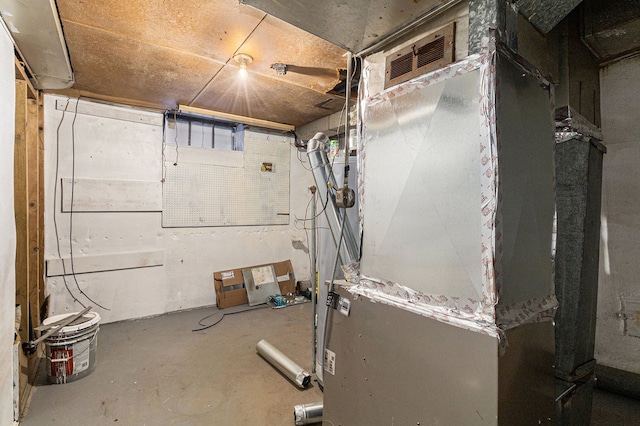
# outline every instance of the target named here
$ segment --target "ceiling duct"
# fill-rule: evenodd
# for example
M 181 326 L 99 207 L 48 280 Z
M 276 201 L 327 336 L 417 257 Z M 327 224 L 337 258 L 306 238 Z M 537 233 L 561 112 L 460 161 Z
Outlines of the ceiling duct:
M 616 1 L 594 0 L 586 0 L 584 4 L 583 21 L 583 40 L 601 62 L 609 61 L 634 54 L 640 50 L 640 3 L 636 0 L 620 0 Z
M 0 0 L 0 15 L 11 33 L 17 52 L 25 62 L 32 83 L 36 89 L 63 89 L 73 86 L 74 78 L 55 0 L 44 1 L 40 0 Z
M 240 3 L 252 6 L 297 27 L 326 40 L 353 53 L 361 54 L 366 50 L 370 51 L 372 47 L 388 41 L 390 37 L 403 33 L 458 4 L 461 0 L 424 0 L 418 1 L 396 0 L 354 0 L 346 2 L 342 0 L 300 0 L 293 2 L 283 2 L 279 0 L 240 0 Z
M 532 25 L 538 29 L 541 33 L 545 34 L 549 32 L 577 6 L 583 1 L 581 0 L 516 0 L 514 3 L 520 13 L 531 22 Z

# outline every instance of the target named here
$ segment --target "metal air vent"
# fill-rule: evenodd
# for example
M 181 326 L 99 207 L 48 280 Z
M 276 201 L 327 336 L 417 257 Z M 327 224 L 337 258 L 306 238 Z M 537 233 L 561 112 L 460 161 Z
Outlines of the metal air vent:
M 444 66 L 454 61 L 454 43 L 455 23 L 452 23 L 438 31 L 430 34 L 417 42 L 387 56 L 386 61 L 385 88 L 409 80 L 413 78 Z
M 410 52 L 404 55 L 403 55 L 398 58 L 391 61 L 389 68 L 389 79 L 393 80 L 406 74 L 413 70 L 413 52 Z

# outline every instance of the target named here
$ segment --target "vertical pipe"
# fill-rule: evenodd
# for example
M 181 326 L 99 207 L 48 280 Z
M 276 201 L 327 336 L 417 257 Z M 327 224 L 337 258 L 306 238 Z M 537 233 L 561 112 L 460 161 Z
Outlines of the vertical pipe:
M 312 185 L 311 187 L 312 195 L 312 211 L 311 223 L 312 227 L 311 232 L 311 275 L 312 285 L 311 289 L 312 317 L 311 339 L 312 353 L 312 362 L 311 367 L 312 373 L 316 373 L 316 323 L 317 319 L 316 292 L 317 280 L 316 263 L 317 265 L 316 256 L 316 187 Z
M 349 168 L 349 145 L 348 140 L 350 129 L 350 102 L 351 88 L 352 66 L 352 52 L 347 52 L 347 74 L 345 94 L 345 108 L 346 112 L 345 129 L 345 153 L 344 157 L 345 161 L 344 170 L 344 188 L 348 188 Z M 336 246 L 337 250 L 329 285 L 328 291 L 328 295 L 331 296 L 334 289 L 334 281 L 340 255 L 340 249 L 345 229 L 345 223 L 347 216 L 347 208 L 345 207 L 343 211 L 338 240 Z M 322 345 L 322 351 L 321 355 L 324 359 L 328 333 L 327 333 L 330 310 L 327 310 L 324 320 L 324 333 Z
M 347 224 L 344 231 L 344 237 L 345 245 L 343 249 L 337 241 L 340 239 L 339 232 L 342 217 L 336 203 L 335 196 L 331 191 L 327 191 L 327 184 L 330 183 L 333 188 L 337 188 L 337 182 L 332 171 L 326 151 L 323 144 L 310 143 L 318 140 L 314 138 L 309 141 L 309 145 L 307 153 L 317 187 L 317 194 L 320 204 L 327 205 L 324 213 L 327 220 L 329 229 L 343 264 L 347 264 L 358 259 L 359 253 L 358 243 L 350 225 L 350 221 L 346 218 Z M 325 135 L 321 135 L 328 141 Z
M 339 239 L 337 245 L 337 250 L 333 266 L 329 284 L 328 293 L 328 298 L 331 297 L 334 290 L 334 285 L 335 275 L 337 270 L 339 257 L 339 248 L 342 243 L 342 239 L 344 232 L 345 224 L 345 220 L 347 216 L 347 211 L 345 207 L 340 227 L 340 232 Z M 324 319 L 323 327 L 323 337 L 321 349 L 321 355 L 323 360 L 324 360 L 326 347 L 327 343 L 328 333 L 328 319 L 332 309 L 327 309 Z M 328 301 L 330 299 L 327 299 L 327 306 L 329 306 Z M 324 361 L 323 362 L 323 369 L 324 367 Z
M 352 72 L 353 74 L 352 65 L 352 53 L 347 51 L 347 72 L 345 94 L 345 108 L 346 112 L 345 127 L 345 146 L 344 151 L 345 165 L 344 182 L 343 186 L 348 188 L 349 166 L 349 141 L 348 141 L 350 130 L 350 98 L 351 94 Z M 344 213 L 346 216 L 346 208 Z

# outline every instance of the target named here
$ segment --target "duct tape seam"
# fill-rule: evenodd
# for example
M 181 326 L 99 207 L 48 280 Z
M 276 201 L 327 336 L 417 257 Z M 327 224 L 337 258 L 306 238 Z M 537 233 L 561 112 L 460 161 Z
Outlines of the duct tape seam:
M 488 309 L 479 300 L 441 295 L 428 295 L 389 281 L 366 277 L 362 277 L 357 285 L 346 286 L 346 290 L 352 294 L 366 297 L 372 301 L 399 307 L 417 314 L 466 329 L 502 339 L 504 331 L 529 323 L 549 321 L 553 320 L 558 304 L 555 294 L 512 304 L 507 306 L 500 306 L 493 316 L 493 309 Z

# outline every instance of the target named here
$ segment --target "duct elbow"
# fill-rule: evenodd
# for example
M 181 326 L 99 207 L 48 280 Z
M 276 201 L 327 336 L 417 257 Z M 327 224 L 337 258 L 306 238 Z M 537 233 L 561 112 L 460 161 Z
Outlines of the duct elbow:
M 307 146 L 307 153 L 317 151 L 328 151 L 329 145 L 329 139 L 326 134 L 322 133 L 323 132 L 318 132 L 313 138 L 308 141 Z

